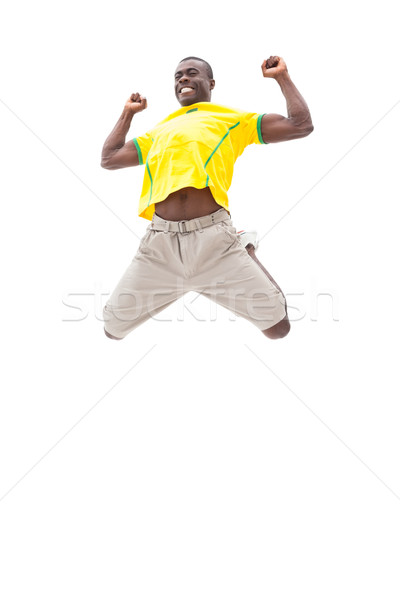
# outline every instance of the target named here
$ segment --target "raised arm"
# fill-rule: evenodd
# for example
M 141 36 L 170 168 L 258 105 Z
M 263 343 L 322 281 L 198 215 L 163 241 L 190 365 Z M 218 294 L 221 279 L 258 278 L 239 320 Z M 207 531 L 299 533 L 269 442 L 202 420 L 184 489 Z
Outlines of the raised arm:
M 264 143 L 281 142 L 304 137 L 310 134 L 314 129 L 308 107 L 304 99 L 293 83 L 289 75 L 286 64 L 281 57 L 271 56 L 269 59 L 264 61 L 261 67 L 264 77 L 274 78 L 280 86 L 287 103 L 287 117 L 276 114 L 267 114 L 262 117 L 261 124 L 261 132 Z
M 147 99 L 138 93 L 133 93 L 127 101 L 120 117 L 114 128 L 106 140 L 103 147 L 102 152 L 101 166 L 106 169 L 117 169 L 139 165 L 139 159 L 136 147 L 132 140 L 125 143 L 125 139 L 130 127 L 133 115 L 147 108 Z

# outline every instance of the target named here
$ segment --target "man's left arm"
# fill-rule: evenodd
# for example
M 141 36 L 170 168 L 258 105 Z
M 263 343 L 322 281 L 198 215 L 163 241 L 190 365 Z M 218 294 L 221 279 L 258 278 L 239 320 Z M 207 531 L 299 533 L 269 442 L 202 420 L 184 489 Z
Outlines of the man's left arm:
M 289 75 L 286 64 L 281 57 L 273 56 L 263 62 L 262 67 L 263 76 L 275 79 L 278 83 L 285 98 L 287 103 L 287 117 L 276 114 L 264 114 L 261 121 L 261 135 L 265 143 L 281 142 L 304 137 L 310 134 L 314 129 L 311 118 L 310 112 L 304 99 L 293 83 Z

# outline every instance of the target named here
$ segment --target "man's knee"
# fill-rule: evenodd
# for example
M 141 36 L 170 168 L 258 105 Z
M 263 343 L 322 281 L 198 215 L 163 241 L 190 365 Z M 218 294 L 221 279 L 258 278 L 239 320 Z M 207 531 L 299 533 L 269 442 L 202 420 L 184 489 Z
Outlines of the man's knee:
M 264 335 L 271 339 L 279 339 L 287 336 L 290 330 L 290 323 L 287 315 L 283 320 L 278 323 L 270 328 L 262 331 Z
M 114 340 L 120 340 L 124 338 L 119 338 L 114 336 L 106 331 L 105 327 L 104 330 L 104 332 L 107 337 Z

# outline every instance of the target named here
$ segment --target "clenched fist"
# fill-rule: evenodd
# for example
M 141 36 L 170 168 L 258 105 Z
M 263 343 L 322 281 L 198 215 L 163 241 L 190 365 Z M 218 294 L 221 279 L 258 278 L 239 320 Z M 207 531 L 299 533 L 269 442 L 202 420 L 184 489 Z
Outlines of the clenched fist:
M 264 60 L 261 66 L 263 75 L 265 77 L 276 78 L 285 73 L 287 73 L 287 68 L 286 64 L 282 58 L 277 56 L 270 56 L 268 59 Z
M 147 99 L 139 93 L 133 93 L 130 97 L 126 102 L 125 107 L 132 115 L 142 111 L 147 108 Z

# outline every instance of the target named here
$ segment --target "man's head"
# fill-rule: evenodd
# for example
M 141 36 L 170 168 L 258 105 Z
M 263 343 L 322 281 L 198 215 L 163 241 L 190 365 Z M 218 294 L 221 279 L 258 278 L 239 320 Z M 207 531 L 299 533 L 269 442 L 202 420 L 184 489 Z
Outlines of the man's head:
M 199 102 L 210 102 L 211 98 L 211 92 L 215 86 L 215 82 L 213 78 L 213 73 L 210 65 L 202 59 L 197 57 L 188 57 L 180 61 L 175 73 L 175 94 L 181 106 L 187 106 Z

